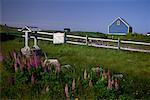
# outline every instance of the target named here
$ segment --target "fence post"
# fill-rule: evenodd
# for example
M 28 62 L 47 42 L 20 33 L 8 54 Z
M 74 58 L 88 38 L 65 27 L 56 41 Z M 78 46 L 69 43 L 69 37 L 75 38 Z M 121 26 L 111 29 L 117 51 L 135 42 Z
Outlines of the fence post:
M 64 43 L 66 43 L 67 39 L 67 32 L 64 32 Z
M 88 36 L 86 34 L 86 45 L 88 45 Z
M 118 38 L 118 50 L 120 50 L 120 38 Z

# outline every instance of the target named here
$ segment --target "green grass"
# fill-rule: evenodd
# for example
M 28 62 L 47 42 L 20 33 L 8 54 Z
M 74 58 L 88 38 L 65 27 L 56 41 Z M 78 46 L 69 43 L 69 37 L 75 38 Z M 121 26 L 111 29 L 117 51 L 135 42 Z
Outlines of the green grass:
M 63 66 L 65 64 L 69 64 L 76 68 L 77 70 L 76 76 L 83 74 L 81 73 L 77 73 L 82 71 L 79 70 L 82 70 L 86 68 L 88 70 L 92 67 L 98 67 L 96 66 L 102 67 L 106 69 L 110 69 L 112 73 L 123 73 L 125 80 L 126 80 L 123 86 L 125 86 L 124 95 L 126 97 L 137 98 L 150 98 L 149 96 L 150 90 L 150 79 L 150 54 L 148 53 L 133 52 L 129 51 L 125 51 L 109 49 L 99 48 L 84 46 L 67 44 L 55 45 L 50 42 L 44 41 L 38 41 L 39 45 L 43 52 L 47 53 L 48 58 L 57 58 Z M 24 45 L 24 40 L 21 38 L 16 38 L 15 40 L 3 41 L 1 43 L 1 50 L 2 54 L 6 57 L 12 50 L 15 50 L 19 51 Z M 21 92 L 25 91 L 21 96 L 20 94 L 20 98 L 25 98 L 30 97 L 30 87 L 22 84 L 21 88 Z M 34 94 L 33 98 L 36 99 L 44 99 L 42 98 L 49 99 L 49 95 L 45 94 L 41 94 L 36 96 L 36 94 Z M 11 88 L 11 91 L 18 91 L 20 90 L 15 90 L 16 88 L 18 89 L 18 87 L 14 87 L 15 89 Z M 30 40 L 30 47 L 33 46 L 33 40 Z M 139 95 L 134 94 L 137 90 L 138 91 Z M 2 73 L 8 75 L 10 74 L 6 72 L 5 72 Z M 1 73 L 2 71 L 0 67 Z M 17 92 L 13 92 L 11 93 L 15 93 Z M 96 92 L 92 92 L 90 93 L 94 93 Z
M 148 53 L 133 52 L 127 51 L 121 51 L 109 49 L 99 48 L 84 46 L 67 44 L 57 45 L 52 44 L 52 43 L 41 41 L 39 41 L 39 45 L 43 52 L 46 52 L 49 58 L 57 58 L 60 60 L 61 64 L 67 64 L 85 67 L 90 68 L 94 66 L 94 67 L 101 66 L 107 69 L 108 68 L 116 72 L 118 72 L 128 74 L 131 76 L 137 77 L 140 78 L 144 78 L 148 79 L 150 75 L 150 54 Z M 2 54 L 6 55 L 11 51 L 15 49 L 16 50 L 20 50 L 20 48 L 22 48 L 24 44 L 22 43 L 24 42 L 23 39 L 15 39 L 17 40 L 6 41 L 1 43 L 2 51 L 1 49 Z M 31 40 L 30 46 L 32 45 L 33 41 Z

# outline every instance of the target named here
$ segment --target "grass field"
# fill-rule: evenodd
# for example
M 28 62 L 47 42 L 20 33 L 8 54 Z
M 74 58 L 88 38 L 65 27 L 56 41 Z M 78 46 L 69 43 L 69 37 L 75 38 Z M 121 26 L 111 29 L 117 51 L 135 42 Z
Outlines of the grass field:
M 113 73 L 122 73 L 127 80 L 125 84 L 124 96 L 130 98 L 130 99 L 141 98 L 150 98 L 149 96 L 150 92 L 150 65 L 150 55 L 149 53 L 145 53 L 126 51 L 122 51 L 110 49 L 99 48 L 84 46 L 67 44 L 55 45 L 50 42 L 46 41 L 38 41 L 39 46 L 42 50 L 43 52 L 47 53 L 48 58 L 56 58 L 60 61 L 61 65 L 69 64 L 72 66 L 76 67 L 78 70 L 83 69 L 89 69 L 93 67 L 101 67 L 106 69 L 110 69 Z M 1 51 L 0 51 L 3 55 L 3 56 L 7 57 L 12 50 L 16 50 L 18 51 L 24 46 L 24 42 L 23 38 L 17 38 L 13 40 L 3 41 L 1 43 Z M 45 95 L 41 94 L 40 95 L 32 94 L 34 95 L 33 99 L 43 99 L 43 97 L 49 99 L 48 95 L 44 94 Z M 29 92 L 28 92 L 30 88 L 25 89 L 23 88 L 24 93 L 21 97 L 21 98 L 25 98 L 29 96 Z M 33 46 L 33 40 L 30 40 L 30 47 Z M 18 90 L 14 90 L 10 92 L 14 93 Z M 25 85 L 21 86 L 24 87 L 28 87 Z
M 69 64 L 79 66 L 79 67 L 82 66 L 86 67 L 101 66 L 105 68 L 109 68 L 114 71 L 122 73 L 129 74 L 129 75 L 141 78 L 149 78 L 150 74 L 150 54 L 148 53 L 144 53 L 125 51 L 121 51 L 109 49 L 98 48 L 83 46 L 67 44 L 59 45 L 55 45 L 51 43 L 47 42 L 39 41 L 39 46 L 42 48 L 43 52 L 47 53 L 48 57 L 51 58 L 57 58 L 60 60 L 61 64 Z M 15 40 L 3 42 L 1 44 L 2 50 L 2 54 L 9 54 L 7 53 L 14 49 L 19 50 L 24 45 L 23 43 L 23 39 L 17 39 Z M 29 44 L 32 45 L 32 42 Z

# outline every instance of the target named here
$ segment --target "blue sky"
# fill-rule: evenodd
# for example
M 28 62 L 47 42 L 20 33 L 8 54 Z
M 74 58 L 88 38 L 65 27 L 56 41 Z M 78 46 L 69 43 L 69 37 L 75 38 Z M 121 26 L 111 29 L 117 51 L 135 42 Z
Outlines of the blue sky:
M 133 32 L 145 33 L 149 31 L 150 31 L 150 1 L 148 0 L 3 0 L 0 2 L 1 4 L 0 9 L 1 19 L 0 23 L 15 26 L 20 26 L 29 25 L 36 26 L 43 29 L 58 29 L 63 30 L 63 28 L 68 27 L 72 29 L 70 30 L 77 31 L 89 31 L 102 32 L 106 33 L 108 24 L 112 22 L 115 18 L 119 16 L 125 19 L 133 28 Z

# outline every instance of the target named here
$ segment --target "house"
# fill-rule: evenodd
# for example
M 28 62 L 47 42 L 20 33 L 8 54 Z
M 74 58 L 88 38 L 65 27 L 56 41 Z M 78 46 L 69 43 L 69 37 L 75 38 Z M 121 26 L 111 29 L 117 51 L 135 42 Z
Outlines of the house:
M 119 17 L 117 18 L 116 18 L 113 22 L 108 25 L 108 34 L 122 35 L 125 35 L 127 33 L 132 33 L 132 28 L 123 18 Z

